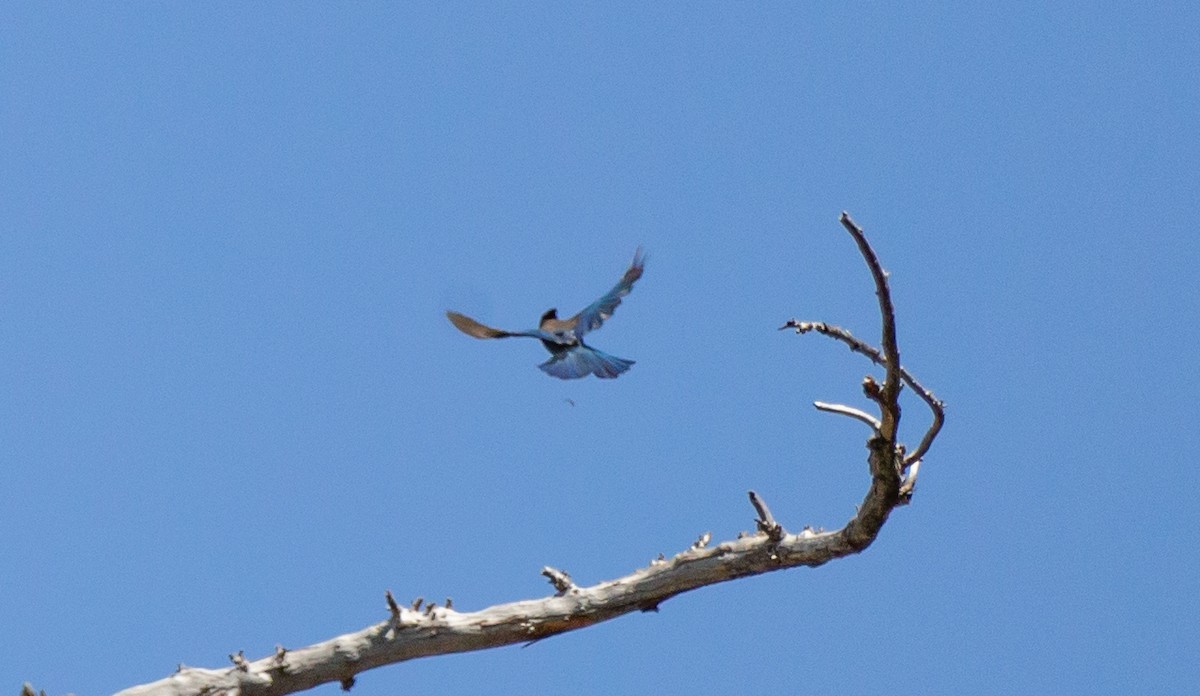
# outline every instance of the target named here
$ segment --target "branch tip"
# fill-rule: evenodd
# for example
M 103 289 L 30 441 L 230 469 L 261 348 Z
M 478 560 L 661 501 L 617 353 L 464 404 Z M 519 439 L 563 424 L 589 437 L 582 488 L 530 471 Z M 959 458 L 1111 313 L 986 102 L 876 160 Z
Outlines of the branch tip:
M 783 528 L 774 518 L 766 504 L 756 492 L 752 490 L 747 492 L 751 502 L 758 514 L 758 518 L 756 524 L 759 531 L 766 533 L 771 540 L 777 542 L 783 538 L 784 534 Z
M 244 656 L 244 650 L 240 650 L 235 654 L 230 654 L 229 658 L 231 661 L 239 671 L 248 671 L 248 663 Z
M 840 414 L 854 418 L 864 423 L 873 429 L 877 433 L 881 426 L 880 421 L 864 411 L 845 405 L 816 401 L 812 403 L 816 409 L 823 411 Z
M 398 621 L 400 617 L 401 610 L 393 595 L 389 589 L 385 591 L 385 599 L 392 619 Z
M 883 433 L 890 439 L 895 440 L 900 417 L 900 408 L 897 400 L 901 381 L 899 350 L 896 337 L 895 312 L 887 280 L 887 274 L 880 262 L 876 253 L 869 243 L 862 228 L 851 219 L 844 210 L 839 219 L 854 240 L 873 277 L 875 283 L 881 321 L 881 345 L 886 367 L 886 376 L 880 401 L 882 412 Z
M 541 574 L 547 578 L 555 589 L 560 595 L 575 589 L 575 585 L 570 575 L 564 571 L 547 566 L 542 569 Z
M 876 364 L 886 368 L 888 362 L 882 351 L 853 336 L 848 330 L 822 322 L 802 322 L 791 318 L 779 329 L 794 328 L 797 334 L 802 334 L 812 331 L 846 344 L 852 352 L 863 354 Z M 905 467 L 925 456 L 944 423 L 944 403 L 935 397 L 933 393 L 922 385 L 901 365 L 899 371 L 901 381 L 907 385 L 926 403 L 932 414 L 932 422 L 917 448 L 905 460 Z
M 708 546 L 712 538 L 712 532 L 707 531 L 699 536 L 696 541 L 691 544 L 691 549 L 696 550 L 702 549 Z

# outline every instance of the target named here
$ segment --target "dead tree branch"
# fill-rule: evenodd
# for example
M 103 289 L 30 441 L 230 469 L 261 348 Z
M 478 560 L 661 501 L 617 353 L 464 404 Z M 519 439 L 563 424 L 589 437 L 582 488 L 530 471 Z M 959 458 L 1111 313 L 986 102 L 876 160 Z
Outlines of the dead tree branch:
M 853 351 L 868 356 L 874 363 L 886 367 L 884 402 L 894 404 L 894 408 L 883 409 L 893 415 L 890 424 L 886 412 L 881 432 L 894 439 L 900 416 L 898 397 L 901 381 L 909 385 L 928 406 L 932 414 L 932 422 L 916 449 L 902 460 L 904 469 L 920 461 L 928 451 L 944 422 L 944 404 L 918 382 L 901 364 L 896 339 L 894 310 L 887 281 L 887 274 L 866 239 L 863 230 L 843 211 L 839 220 L 854 239 L 870 270 L 875 282 L 882 320 L 882 352 L 857 338 L 845 329 L 821 322 L 801 322 L 792 318 L 779 329 L 793 328 L 799 334 L 814 331 L 846 343 Z M 883 427 L 891 427 L 889 431 L 883 431 Z
M 878 433 L 883 426 L 878 419 L 865 412 L 855 408 L 841 404 L 834 404 L 818 401 L 812 402 L 815 408 L 828 412 L 841 414 L 854 418 L 870 426 L 874 432 Z
M 866 356 L 878 365 L 885 366 L 887 361 L 879 350 L 854 336 L 848 331 L 840 327 L 822 322 L 805 322 L 790 318 L 779 330 L 791 328 L 798 334 L 816 332 L 847 344 L 852 351 Z M 943 425 L 944 419 L 944 404 L 916 380 L 902 365 L 900 371 L 901 378 L 928 406 L 932 414 L 932 422 L 917 448 L 905 458 L 905 467 L 921 459 L 927 451 Z
M 278 696 L 337 681 L 347 691 L 360 673 L 381 666 L 427 656 L 473 651 L 521 643 L 527 644 L 549 636 L 590 626 L 631 612 L 657 611 L 662 603 L 679 594 L 721 582 L 798 566 L 817 566 L 863 550 L 872 543 L 893 509 L 910 501 L 921 462 L 943 423 L 943 405 L 900 365 L 894 310 L 885 272 L 862 231 L 844 212 L 840 221 L 854 239 L 874 279 L 881 317 L 882 351 L 837 327 L 818 322 L 790 321 L 781 328 L 793 328 L 799 333 L 814 331 L 841 341 L 886 369 L 883 384 L 866 379 L 863 388 L 880 409 L 879 419 L 853 407 L 818 402 L 818 408 L 858 419 L 873 429 L 867 442 L 871 485 L 857 513 L 841 530 L 787 532 L 755 491 L 748 494 L 757 514 L 756 532 L 712 545 L 709 533 L 669 559 L 661 555 L 647 566 L 618 578 L 582 588 L 566 572 L 547 566 L 542 571 L 555 590 L 553 595 L 463 613 L 452 608 L 449 598 L 441 607 L 419 598 L 403 607 L 388 590 L 385 596 L 388 618 L 380 623 L 306 647 L 286 649 L 279 645 L 271 655 L 248 661 L 241 651 L 231 654 L 232 665 L 215 669 L 182 667 L 164 680 L 124 690 L 117 696 Z M 909 456 L 897 439 L 900 417 L 898 399 L 902 382 L 909 385 L 933 411 L 933 422 L 917 449 Z

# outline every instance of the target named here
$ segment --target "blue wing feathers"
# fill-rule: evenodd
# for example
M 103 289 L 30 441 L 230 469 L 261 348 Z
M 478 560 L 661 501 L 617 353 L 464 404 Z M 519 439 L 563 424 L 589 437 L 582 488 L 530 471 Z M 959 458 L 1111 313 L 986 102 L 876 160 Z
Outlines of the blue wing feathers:
M 635 282 L 642 276 L 646 257 L 640 247 L 636 251 L 630 266 L 625 272 L 619 282 L 607 293 L 572 318 L 575 324 L 575 331 L 577 336 L 581 336 L 588 332 L 599 328 L 613 313 L 616 307 L 620 305 L 622 298 L 630 293 Z
M 546 373 L 563 380 L 581 378 L 590 374 L 603 379 L 614 378 L 629 370 L 634 361 L 609 355 L 583 344 L 583 335 L 600 327 L 612 314 L 623 298 L 630 293 L 635 282 L 642 276 L 646 257 L 639 246 L 629 267 L 615 286 L 604 295 L 570 319 L 559 320 L 553 308 L 544 313 L 537 329 L 521 331 L 508 331 L 488 326 L 457 312 L 446 311 L 447 318 L 457 329 L 474 338 L 485 339 L 516 337 L 538 338 L 553 356 L 538 367 Z

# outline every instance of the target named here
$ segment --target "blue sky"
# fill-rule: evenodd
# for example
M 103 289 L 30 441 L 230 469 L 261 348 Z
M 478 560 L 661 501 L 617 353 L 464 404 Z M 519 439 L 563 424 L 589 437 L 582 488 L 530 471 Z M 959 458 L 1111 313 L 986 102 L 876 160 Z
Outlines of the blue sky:
M 877 319 L 870 278 L 836 217 L 844 208 L 864 226 L 892 275 L 904 364 L 948 403 L 948 424 L 925 464 L 914 505 L 897 512 L 869 551 L 825 566 L 742 580 L 672 599 L 658 615 L 638 615 L 534 645 L 395 665 L 361 675 L 355 693 L 819 693 L 1070 694 L 1187 693 L 1200 677 L 1200 569 L 1193 536 L 1199 517 L 1194 411 L 1197 343 L 1199 45 L 1195 4 L 816 5 L 711 3 L 467 4 L 7 3 L 0 12 L 0 524 L 1 685 L 30 681 L 51 693 L 101 694 L 164 677 L 179 663 L 219 667 L 237 649 L 257 658 L 385 619 L 384 589 L 474 609 L 551 592 L 538 570 L 553 564 L 584 585 L 624 574 L 711 531 L 722 540 L 754 525 L 745 490 L 760 491 L 785 527 L 843 525 L 868 486 L 862 425 L 812 410 L 812 399 L 864 405 L 857 386 L 869 366 L 829 340 L 775 331 L 789 317 L 834 322 L 874 341 Z M 651 254 L 644 279 L 591 343 L 638 363 L 620 380 L 558 382 L 535 369 L 546 354 L 534 341 L 473 342 L 444 321 L 450 307 L 504 328 L 529 328 L 550 305 L 572 314 L 614 284 L 639 244 Z M 906 439 L 919 440 L 927 417 L 915 400 L 905 408 Z

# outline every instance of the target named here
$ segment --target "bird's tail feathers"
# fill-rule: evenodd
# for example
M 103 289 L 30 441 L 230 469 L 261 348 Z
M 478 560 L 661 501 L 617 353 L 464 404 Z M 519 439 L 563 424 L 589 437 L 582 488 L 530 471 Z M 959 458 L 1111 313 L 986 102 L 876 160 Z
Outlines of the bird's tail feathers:
M 546 373 L 561 379 L 572 379 L 581 378 L 591 374 L 603 379 L 614 378 L 629 370 L 635 361 L 612 356 L 585 345 L 578 345 L 570 349 L 556 354 L 550 360 L 538 366 Z

